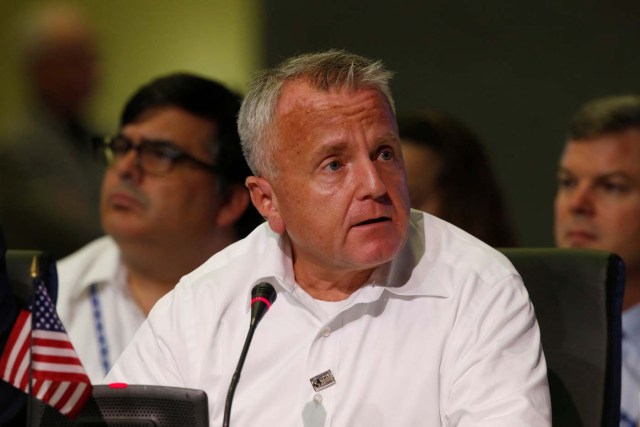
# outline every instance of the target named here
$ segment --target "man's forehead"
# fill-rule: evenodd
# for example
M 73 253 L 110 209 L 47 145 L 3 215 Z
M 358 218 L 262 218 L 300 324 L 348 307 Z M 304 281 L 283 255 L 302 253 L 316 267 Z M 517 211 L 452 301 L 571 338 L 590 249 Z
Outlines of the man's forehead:
M 131 138 L 150 139 L 157 139 L 166 140 L 181 145 L 192 142 L 204 140 L 208 140 L 211 136 L 217 132 L 217 125 L 213 122 L 193 114 L 182 108 L 175 106 L 160 106 L 148 109 L 139 114 L 134 120 L 124 125 L 120 131 L 123 135 Z
M 293 113 L 320 113 L 324 110 L 334 108 L 347 108 L 351 105 L 355 105 L 361 103 L 369 103 L 373 104 L 382 99 L 386 106 L 390 109 L 387 101 L 383 94 L 375 88 L 366 86 L 357 88 L 350 88 L 346 86 L 338 86 L 329 88 L 329 90 L 324 90 L 315 86 L 306 79 L 300 78 L 285 83 L 282 89 L 281 94 L 276 107 L 276 115 L 281 116 Z
M 565 148 L 565 153 L 570 152 L 580 153 L 584 155 L 595 154 L 601 155 L 606 153 L 611 156 L 620 155 L 626 156 L 629 155 L 636 155 L 640 156 L 640 130 L 631 129 L 622 132 L 610 133 L 594 136 L 589 138 L 575 139 L 569 139 Z
M 592 173 L 605 174 L 625 173 L 635 175 L 640 175 L 640 132 L 637 139 L 632 135 L 610 134 L 583 140 L 569 140 L 565 147 L 561 160 L 561 169 L 581 169 Z

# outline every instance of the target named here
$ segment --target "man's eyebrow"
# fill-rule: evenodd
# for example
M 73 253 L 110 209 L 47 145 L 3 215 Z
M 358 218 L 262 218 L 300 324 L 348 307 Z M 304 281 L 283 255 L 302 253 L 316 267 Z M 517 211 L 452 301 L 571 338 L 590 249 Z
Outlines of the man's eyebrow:
M 621 170 L 615 170 L 597 174 L 594 179 L 600 180 L 604 179 L 615 178 L 632 179 L 633 177 L 626 172 Z M 573 171 L 567 168 L 563 167 L 559 167 L 557 173 L 561 174 L 576 175 Z
M 559 174 L 561 173 L 568 174 L 573 174 L 573 172 L 565 167 L 561 166 L 559 166 L 557 170 L 558 175 Z
M 611 171 L 597 176 L 598 180 L 599 179 L 620 178 L 629 180 L 632 179 L 632 176 L 628 174 L 628 173 L 624 171 L 620 171 L 616 170 L 617 171 Z
M 348 149 L 349 145 L 346 141 L 342 140 L 336 140 L 323 143 L 317 146 L 313 149 L 312 154 L 316 156 L 324 158 L 326 156 L 342 152 Z
M 341 139 L 336 139 L 336 140 L 325 142 L 315 147 L 312 151 L 313 156 L 324 158 L 328 156 L 341 153 L 347 151 L 350 147 L 349 142 Z M 376 139 L 376 147 L 391 143 L 399 143 L 400 140 L 398 136 L 391 132 L 389 132 Z
M 163 137 L 148 137 L 144 136 L 138 139 L 140 143 L 144 142 L 149 143 L 170 145 L 174 146 L 178 146 L 174 140 Z M 125 139 L 129 141 L 134 141 L 134 139 L 121 132 L 120 132 L 115 136 Z
M 400 139 L 398 135 L 397 135 L 392 132 L 390 132 L 378 138 L 376 141 L 378 145 L 382 145 L 386 143 L 399 143 Z

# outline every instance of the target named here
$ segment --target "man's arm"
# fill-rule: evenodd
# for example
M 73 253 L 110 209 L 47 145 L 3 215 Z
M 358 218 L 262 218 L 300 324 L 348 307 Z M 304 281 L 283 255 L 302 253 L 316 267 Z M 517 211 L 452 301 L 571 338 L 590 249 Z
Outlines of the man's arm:
M 188 346 L 184 339 L 185 332 L 184 319 L 176 315 L 177 308 L 175 292 L 170 292 L 161 299 L 156 304 L 129 344 L 120 356 L 105 379 L 106 383 L 121 382 L 136 384 L 176 386 L 185 386 L 185 378 L 181 371 L 181 367 L 188 365 Z
M 451 385 L 445 418 L 450 426 L 550 426 L 550 403 L 544 355 L 541 347 L 539 330 L 533 308 L 519 276 L 511 276 L 498 282 L 488 290 L 476 295 L 466 307 L 467 314 L 455 328 L 454 345 L 447 355 L 453 363 L 447 363 L 452 372 L 448 379 Z

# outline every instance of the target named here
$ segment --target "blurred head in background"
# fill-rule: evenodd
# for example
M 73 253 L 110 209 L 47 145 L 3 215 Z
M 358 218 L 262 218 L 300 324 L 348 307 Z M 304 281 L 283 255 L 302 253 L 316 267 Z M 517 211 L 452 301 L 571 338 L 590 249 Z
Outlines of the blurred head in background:
M 83 10 L 69 3 L 56 2 L 41 4 L 30 12 L 23 25 L 22 55 L 25 73 L 32 96 L 55 115 L 59 120 L 82 115 L 98 84 L 99 60 L 97 38 L 89 18 Z
M 88 118 L 89 103 L 98 84 L 98 63 L 97 40 L 92 23 L 80 7 L 82 3 L 34 2 L 15 23 L 17 34 L 16 40 L 20 53 L 20 66 L 26 98 L 25 108 L 15 108 L 16 119 L 5 122 L 0 130 L 0 222 L 5 230 L 8 244 L 15 248 L 37 248 L 59 258 L 67 255 L 101 234 L 98 210 L 101 169 L 93 160 L 91 153 L 91 136 L 96 132 Z
M 555 201 L 555 236 L 558 247 L 588 248 L 612 251 L 621 256 L 625 262 L 627 281 L 625 300 L 626 307 L 640 301 L 640 289 L 637 296 L 633 298 L 631 282 L 640 284 L 640 96 L 625 95 L 595 99 L 583 105 L 570 120 L 567 138 L 558 169 L 558 186 Z
M 516 242 L 512 226 L 501 191 L 496 180 L 488 158 L 480 142 L 470 129 L 455 119 L 441 112 L 431 109 L 424 109 L 412 113 L 400 116 L 398 122 L 409 187 L 409 193 L 412 207 L 435 215 L 459 227 L 489 244 L 496 247 L 514 246 Z
M 244 180 L 251 173 L 243 157 L 235 121 L 241 98 L 217 82 L 187 73 L 176 73 L 156 79 L 139 89 L 125 105 L 121 118 L 121 127 L 117 135 L 105 140 L 99 140 L 109 162 L 103 181 L 101 204 L 101 216 L 104 229 L 121 245 L 145 246 L 154 241 L 160 245 L 177 248 L 184 254 L 192 252 L 192 269 L 214 253 L 231 243 L 246 236 L 262 219 L 250 204 Z

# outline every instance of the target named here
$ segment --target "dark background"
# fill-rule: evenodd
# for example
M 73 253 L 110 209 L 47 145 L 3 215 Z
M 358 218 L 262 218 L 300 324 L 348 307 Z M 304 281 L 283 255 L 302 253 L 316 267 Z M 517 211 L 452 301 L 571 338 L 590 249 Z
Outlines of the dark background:
M 553 204 L 557 163 L 562 147 L 567 119 L 581 103 L 595 97 L 639 91 L 640 65 L 640 2 L 546 1 L 533 3 L 494 0 L 457 2 L 438 0 L 420 2 L 369 0 L 365 1 L 349 0 L 325 2 L 290 0 L 267 0 L 264 4 L 264 48 L 267 65 L 271 66 L 294 54 L 330 48 L 340 48 L 383 61 L 396 74 L 392 86 L 398 112 L 426 106 L 435 107 L 455 116 L 476 132 L 485 144 L 502 187 L 522 246 L 553 246 Z

